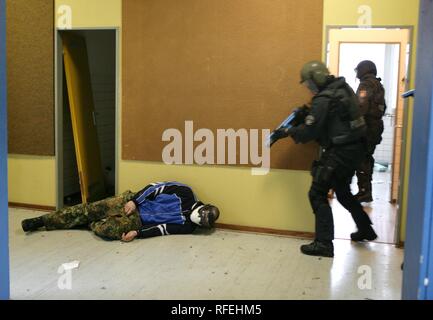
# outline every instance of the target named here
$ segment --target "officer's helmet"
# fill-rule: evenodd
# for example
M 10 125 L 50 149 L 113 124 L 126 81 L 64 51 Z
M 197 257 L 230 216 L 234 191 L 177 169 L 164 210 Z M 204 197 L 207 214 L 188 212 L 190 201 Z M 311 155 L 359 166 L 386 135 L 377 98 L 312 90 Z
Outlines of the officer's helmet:
M 318 91 L 317 89 L 321 88 L 325 86 L 328 80 L 328 76 L 331 74 L 325 64 L 319 61 L 311 61 L 306 63 L 301 70 L 301 83 L 306 84 L 308 88 L 313 91 Z
M 356 75 L 359 80 L 367 74 L 373 74 L 375 77 L 377 74 L 377 69 L 375 63 L 369 60 L 364 60 L 359 63 L 355 69 Z

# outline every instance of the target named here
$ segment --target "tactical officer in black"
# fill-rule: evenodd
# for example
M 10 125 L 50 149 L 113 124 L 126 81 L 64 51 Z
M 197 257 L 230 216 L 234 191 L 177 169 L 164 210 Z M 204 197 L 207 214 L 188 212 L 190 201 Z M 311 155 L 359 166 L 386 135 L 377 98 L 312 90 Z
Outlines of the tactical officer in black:
M 367 128 L 366 140 L 367 144 L 367 155 L 356 170 L 359 192 L 355 195 L 359 202 L 369 202 L 373 201 L 372 194 L 372 177 L 375 161 L 373 156 L 376 146 L 382 141 L 382 134 L 384 130 L 384 126 L 382 118 L 386 110 L 385 98 L 384 97 L 385 92 L 381 83 L 381 79 L 376 77 L 377 73 L 376 65 L 372 61 L 366 60 L 359 63 L 355 70 L 357 73 L 357 78 L 361 80 L 357 92 L 361 113 L 364 117 L 366 122 Z
M 314 94 L 311 107 L 303 122 L 289 129 L 280 129 L 276 132 L 280 137 L 291 136 L 296 143 L 305 143 L 312 140 L 317 140 L 321 146 L 322 152 L 319 160 L 313 162 L 312 171 L 313 180 L 309 193 L 309 198 L 315 217 L 315 240 L 310 244 L 301 246 L 302 253 L 310 255 L 333 257 L 334 253 L 332 240 L 334 239 L 334 228 L 332 211 L 327 198 L 328 191 L 332 188 L 335 192 L 338 201 L 351 213 L 359 231 L 351 234 L 351 238 L 356 241 L 373 240 L 377 237 L 371 225 L 372 223 L 360 204 L 352 194 L 350 190 L 350 183 L 356 169 L 365 155 L 365 122 L 361 114 L 355 94 L 342 77 L 336 78 L 330 74 L 325 65 L 317 60 L 305 64 L 301 72 L 301 83 L 305 84 Z

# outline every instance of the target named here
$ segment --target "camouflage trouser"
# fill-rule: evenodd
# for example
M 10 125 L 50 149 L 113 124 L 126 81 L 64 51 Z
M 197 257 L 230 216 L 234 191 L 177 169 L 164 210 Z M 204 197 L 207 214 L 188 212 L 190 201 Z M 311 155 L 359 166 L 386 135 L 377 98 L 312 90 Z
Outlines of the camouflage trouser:
M 123 207 L 135 195 L 131 191 L 127 191 L 120 195 L 95 202 L 86 204 L 82 204 L 62 209 L 58 211 L 41 216 L 47 230 L 64 229 L 70 229 L 80 227 L 88 227 L 97 235 L 105 239 L 116 240 L 121 239 L 122 233 L 140 229 L 142 225 L 139 214 L 136 209 L 129 217 L 124 212 Z

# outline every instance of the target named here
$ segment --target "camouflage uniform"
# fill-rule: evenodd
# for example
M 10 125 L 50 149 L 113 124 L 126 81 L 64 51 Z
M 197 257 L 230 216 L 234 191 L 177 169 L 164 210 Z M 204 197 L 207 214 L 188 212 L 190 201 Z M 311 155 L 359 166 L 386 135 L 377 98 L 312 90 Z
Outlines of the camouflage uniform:
M 80 227 L 86 227 L 90 229 L 98 236 L 108 240 L 120 240 L 123 233 L 133 230 L 139 230 L 142 225 L 139 214 L 136 210 L 128 216 L 124 212 L 124 205 L 133 198 L 134 193 L 130 191 L 126 191 L 120 195 L 95 202 L 86 204 L 81 204 L 59 210 L 55 212 L 47 214 L 42 217 L 46 230 L 69 229 Z

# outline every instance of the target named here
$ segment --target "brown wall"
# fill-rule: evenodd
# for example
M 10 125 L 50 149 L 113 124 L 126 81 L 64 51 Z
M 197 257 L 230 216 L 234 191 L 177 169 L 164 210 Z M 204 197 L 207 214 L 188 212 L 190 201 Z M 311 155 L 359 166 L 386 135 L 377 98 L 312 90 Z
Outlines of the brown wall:
M 6 0 L 7 28 L 7 53 L 8 125 L 8 143 L 9 153 L 35 155 L 54 155 L 54 57 L 53 50 L 54 46 L 53 31 L 54 3 L 50 0 Z
M 299 84 L 299 70 L 304 62 L 321 57 L 323 2 L 318 0 L 297 1 L 289 0 L 146 0 L 123 0 L 123 38 L 122 159 L 161 161 L 162 148 L 168 143 L 161 141 L 163 130 L 176 127 L 183 132 L 184 120 L 194 120 L 194 129 L 203 128 L 215 129 L 242 128 L 271 129 L 278 125 L 294 107 L 310 100 L 309 92 Z M 271 166 L 275 168 L 307 169 L 317 150 L 314 144 L 297 146 L 287 139 L 273 146 Z

